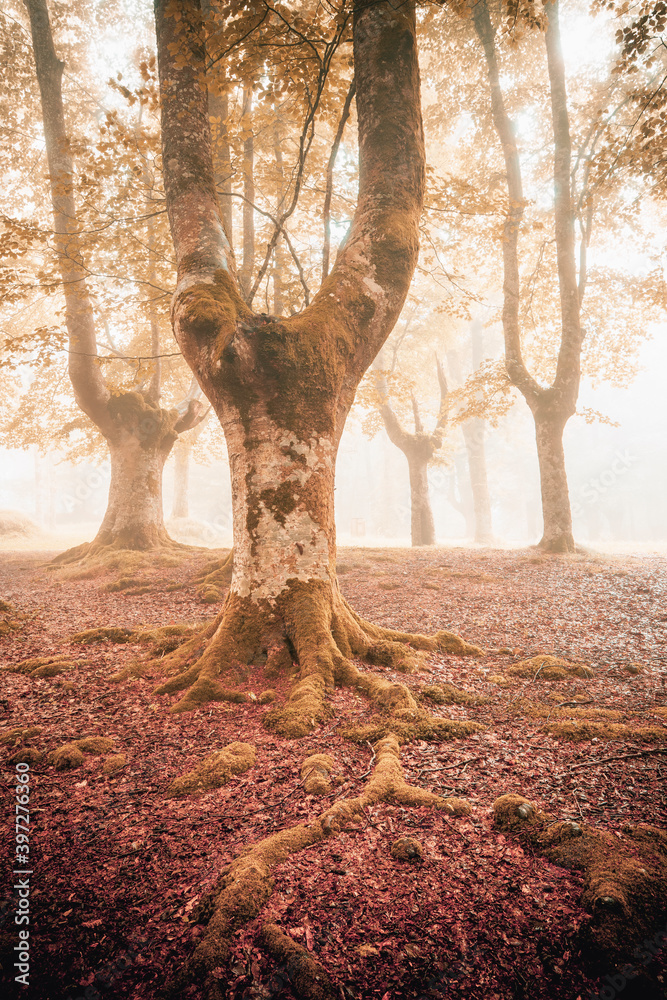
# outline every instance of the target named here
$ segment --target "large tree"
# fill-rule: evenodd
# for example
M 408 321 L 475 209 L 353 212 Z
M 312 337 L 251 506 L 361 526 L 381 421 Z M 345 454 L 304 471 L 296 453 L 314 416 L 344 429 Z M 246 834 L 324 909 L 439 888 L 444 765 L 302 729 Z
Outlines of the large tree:
M 160 407 L 159 333 L 155 316 L 151 315 L 152 341 L 151 354 L 157 357 L 150 378 L 134 392 L 119 392 L 107 383 L 100 368 L 95 314 L 87 282 L 87 272 L 75 202 L 74 169 L 70 140 L 66 128 L 62 89 L 63 62 L 56 56 L 46 0 L 27 0 L 35 62 L 40 94 L 54 221 L 54 243 L 63 288 L 68 339 L 68 371 L 78 406 L 93 421 L 108 443 L 111 460 L 111 477 L 108 508 L 94 543 L 66 554 L 67 558 L 78 558 L 108 546 L 130 549 L 149 549 L 170 542 L 164 526 L 162 504 L 162 471 L 166 459 L 179 433 L 195 425 L 203 410 L 195 392 L 189 393 L 182 407 L 168 410 Z
M 335 682 L 352 684 L 389 707 L 410 712 L 416 707 L 406 688 L 361 673 L 348 659 L 353 655 L 384 663 L 411 661 L 407 648 L 469 650 L 459 638 L 443 632 L 432 639 L 381 628 L 360 619 L 339 592 L 335 569 L 334 479 L 337 448 L 359 381 L 389 334 L 405 301 L 418 253 L 418 226 L 423 197 L 424 157 L 414 3 L 357 3 L 341 17 L 352 17 L 359 144 L 359 196 L 353 223 L 332 270 L 307 308 L 288 318 L 254 314 L 240 295 L 216 194 L 206 90 L 206 26 L 198 0 L 155 0 L 162 115 L 163 160 L 168 211 L 178 263 L 178 282 L 172 305 L 174 335 L 220 420 L 227 440 L 232 475 L 235 555 L 232 583 L 222 612 L 206 632 L 177 651 L 172 662 L 176 675 L 163 686 L 162 691 L 189 690 L 176 707 L 185 710 L 205 701 L 235 697 L 225 685 L 225 674 L 237 664 L 268 661 L 266 669 L 298 663 L 299 674 L 285 707 L 269 714 L 268 725 L 291 736 L 307 733 L 326 715 L 325 693 Z

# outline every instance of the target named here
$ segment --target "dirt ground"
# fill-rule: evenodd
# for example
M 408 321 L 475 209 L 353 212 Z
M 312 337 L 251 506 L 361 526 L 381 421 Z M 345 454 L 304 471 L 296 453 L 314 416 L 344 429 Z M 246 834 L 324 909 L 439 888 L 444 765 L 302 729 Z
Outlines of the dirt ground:
M 318 960 L 343 1000 L 529 1000 L 656 999 L 665 996 L 666 937 L 658 938 L 634 977 L 602 963 L 587 948 L 587 928 L 594 916 L 583 903 L 583 873 L 551 863 L 516 836 L 494 827 L 492 804 L 503 793 L 519 793 L 554 819 L 620 833 L 627 823 L 667 828 L 667 561 L 662 555 L 545 557 L 533 550 L 343 548 L 339 553 L 339 580 L 345 597 L 362 616 L 385 626 L 426 633 L 449 629 L 487 650 L 483 658 L 434 654 L 427 673 L 386 676 L 406 684 L 436 716 L 479 722 L 484 728 L 464 738 L 402 744 L 400 762 L 411 785 L 470 801 L 470 815 L 384 804 L 366 810 L 366 821 L 290 857 L 273 871 L 274 891 L 260 915 L 234 933 L 231 965 L 218 971 L 221 995 L 230 1000 L 299 1000 L 289 967 L 272 960 L 259 944 L 258 929 L 270 920 Z M 206 929 L 196 921 L 198 906 L 239 851 L 278 830 L 310 821 L 336 800 L 359 794 L 374 762 L 373 742 L 352 742 L 345 730 L 376 720 L 368 703 L 349 689 L 331 693 L 332 720 L 303 740 L 283 740 L 264 729 L 261 717 L 277 703 L 212 703 L 184 716 L 167 713 L 179 696 L 157 696 L 158 667 L 142 677 L 113 678 L 151 650 L 143 641 L 76 644 L 73 634 L 100 626 L 136 630 L 210 619 L 219 605 L 203 604 L 192 581 L 213 553 L 195 549 L 181 555 L 139 560 L 128 584 L 119 587 L 119 568 L 85 575 L 44 567 L 52 553 L 6 552 L 0 556 L 0 596 L 11 606 L 0 615 L 7 625 L 0 639 L 0 705 L 3 799 L 1 932 L 3 975 L 12 980 L 16 898 L 13 894 L 15 757 L 30 750 L 30 985 L 17 990 L 28 999 L 157 998 L 168 976 L 183 966 Z M 212 752 L 238 740 L 255 747 L 255 764 L 219 788 L 186 797 L 166 797 L 168 786 Z M 320 796 L 306 793 L 300 767 L 309 755 L 325 751 L 334 761 L 331 790 Z M 240 688 L 257 697 L 271 687 L 279 705 L 289 690 L 288 678 L 267 679 L 259 666 L 240 679 Z M 56 768 L 52 752 L 87 736 L 109 740 L 79 754 L 72 767 Z M 419 841 L 422 860 L 398 861 L 389 849 L 403 835 Z M 60 659 L 62 672 L 20 673 L 11 668 L 33 658 Z M 544 665 L 517 666 L 540 653 L 562 658 L 569 667 L 552 676 Z M 423 688 L 439 685 L 446 703 L 425 699 Z

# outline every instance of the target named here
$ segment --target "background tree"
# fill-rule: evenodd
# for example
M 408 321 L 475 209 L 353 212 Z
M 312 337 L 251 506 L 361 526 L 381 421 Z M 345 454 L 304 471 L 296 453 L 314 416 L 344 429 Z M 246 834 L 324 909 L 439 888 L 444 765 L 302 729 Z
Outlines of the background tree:
M 114 392 L 102 376 L 98 362 L 97 337 L 93 306 L 87 287 L 87 269 L 83 258 L 74 195 L 74 176 L 70 142 L 67 136 L 61 87 L 63 64 L 56 55 L 45 0 L 27 0 L 41 101 L 54 216 L 54 244 L 63 286 L 68 337 L 68 370 L 77 403 L 83 412 L 90 418 L 108 442 L 111 456 L 111 479 L 108 508 L 97 536 L 90 548 L 74 550 L 68 558 L 75 558 L 109 545 L 122 548 L 145 549 L 169 543 L 163 520 L 161 486 L 164 463 L 178 434 L 192 426 L 199 418 L 202 408 L 193 391 L 180 409 L 164 410 L 160 405 L 160 366 L 155 364 L 146 383 L 131 392 Z M 157 322 L 152 316 L 152 356 L 157 360 L 160 352 Z

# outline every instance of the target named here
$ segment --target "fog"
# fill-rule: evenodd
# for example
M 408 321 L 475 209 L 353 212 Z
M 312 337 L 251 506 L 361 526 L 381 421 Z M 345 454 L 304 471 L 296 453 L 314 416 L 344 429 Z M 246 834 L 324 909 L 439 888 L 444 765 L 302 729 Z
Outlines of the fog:
M 602 412 L 620 426 L 589 424 L 579 415 L 572 418 L 565 429 L 564 442 L 576 543 L 599 551 L 644 552 L 667 550 L 667 399 L 661 378 L 667 356 L 666 326 L 656 326 L 641 350 L 639 376 L 625 389 L 581 383 L 580 404 Z M 106 509 L 109 479 L 109 463 L 66 462 L 56 450 L 42 455 L 34 446 L 27 450 L 0 450 L 0 506 L 3 530 L 0 540 L 3 549 L 60 549 L 89 540 L 95 535 Z M 410 546 L 410 495 L 407 461 L 381 428 L 372 439 L 361 430 L 363 410 L 354 407 L 342 438 L 337 461 L 336 517 L 338 545 Z M 506 547 L 531 545 L 538 542 L 542 527 L 539 478 L 532 418 L 523 400 L 519 399 L 497 428 L 486 428 L 485 439 L 495 545 Z M 232 546 L 231 488 L 227 461 L 219 460 L 206 465 L 190 463 L 187 518 L 173 519 L 175 460 L 173 453 L 164 469 L 163 506 L 169 532 L 179 541 L 209 547 Z M 429 486 L 438 545 L 473 545 L 460 504 L 470 504 L 467 460 L 460 428 L 429 472 Z

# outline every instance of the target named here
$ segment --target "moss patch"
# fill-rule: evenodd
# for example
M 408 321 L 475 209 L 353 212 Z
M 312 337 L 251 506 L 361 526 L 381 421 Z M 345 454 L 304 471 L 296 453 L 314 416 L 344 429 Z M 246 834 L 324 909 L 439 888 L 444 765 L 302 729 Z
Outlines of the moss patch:
M 635 727 L 618 723 L 609 723 L 589 721 L 562 721 L 550 723 L 543 727 L 543 731 L 548 733 L 558 739 L 574 742 L 582 742 L 591 740 L 595 738 L 658 743 L 666 739 L 665 729 L 660 727 L 640 726 Z
M 109 777 L 113 776 L 122 770 L 127 765 L 127 758 L 122 754 L 108 756 L 103 765 L 103 773 Z
M 511 676 L 535 680 L 543 680 L 548 681 L 565 679 L 570 677 L 589 678 L 594 677 L 593 669 L 582 664 L 575 664 L 548 654 L 540 654 L 515 664 L 507 668 L 507 674 Z
M 235 742 L 205 758 L 195 769 L 172 781 L 166 793 L 167 797 L 178 797 L 202 792 L 224 786 L 233 775 L 242 774 L 254 766 L 256 757 L 254 748 L 248 744 Z
M 84 753 L 73 743 L 69 743 L 63 745 L 52 753 L 50 759 L 55 768 L 59 770 L 73 769 L 81 766 L 84 761 Z
M 420 697 L 433 703 L 438 705 L 451 704 L 463 705 L 478 704 L 482 699 L 475 695 L 460 689 L 448 683 L 429 685 L 422 688 L 420 692 Z
M 585 877 L 581 903 L 593 916 L 584 933 L 588 945 L 606 961 L 619 961 L 626 957 L 664 916 L 667 906 L 667 833 L 656 828 L 642 825 L 623 827 L 623 837 L 596 830 L 585 823 L 555 822 L 521 795 L 504 795 L 495 801 L 493 808 L 495 828 L 519 835 L 554 864 L 567 869 L 581 871 Z
M 418 841 L 411 837 L 400 837 L 392 843 L 390 850 L 391 855 L 395 860 L 403 862 L 418 862 L 423 860 L 424 852 L 422 846 Z
M 106 737 L 86 737 L 75 741 L 74 745 L 84 752 L 94 755 L 99 755 L 107 753 L 113 748 L 113 739 Z
M 320 753 L 312 755 L 304 760 L 300 771 L 304 790 L 309 794 L 318 796 L 327 794 L 331 789 L 330 774 L 336 764 L 329 755 Z
M 101 642 L 124 643 L 135 641 L 135 630 L 125 627 L 100 627 L 87 630 L 77 633 L 70 637 L 71 642 L 83 644 L 92 644 Z

